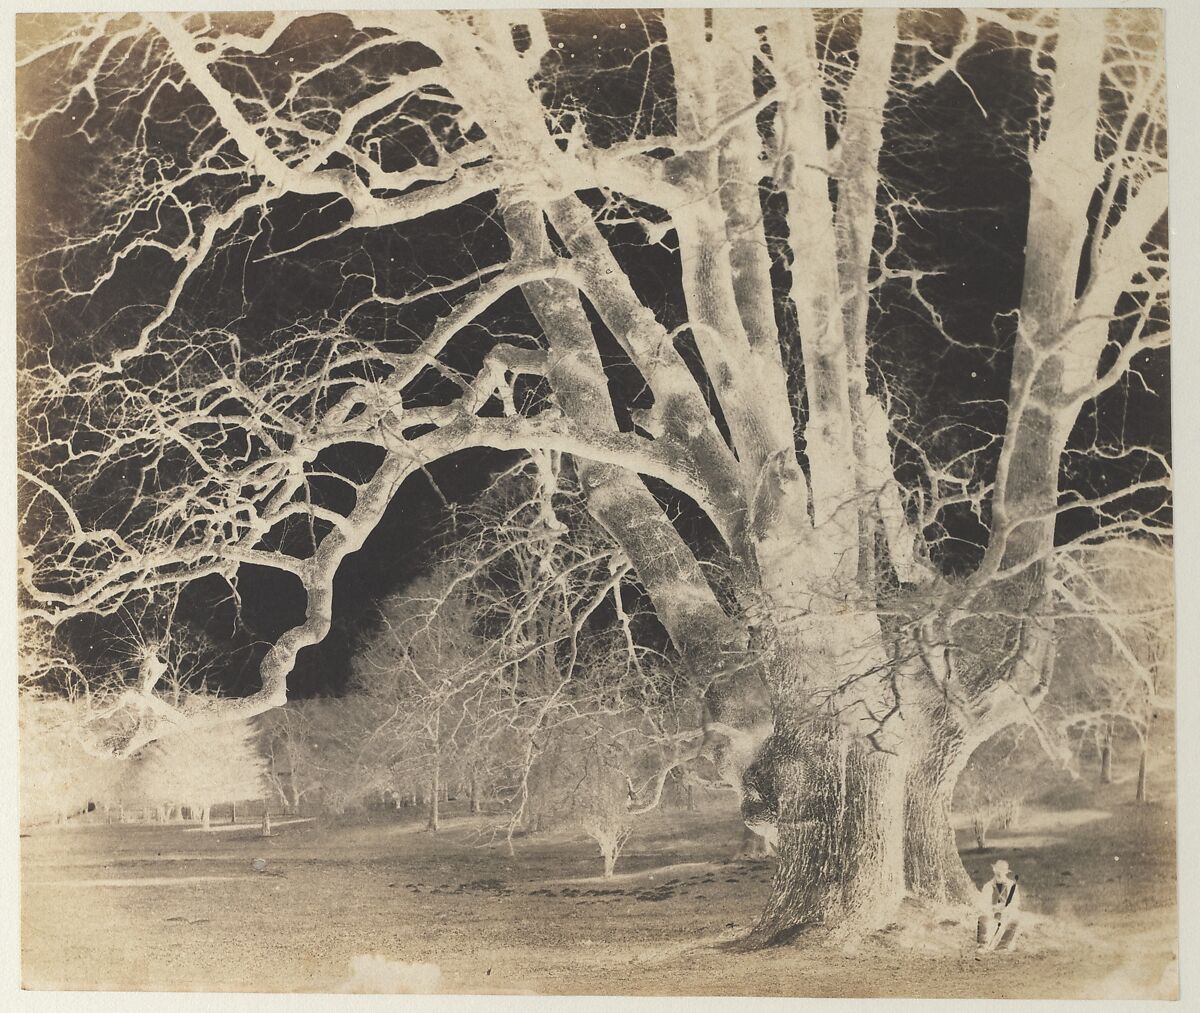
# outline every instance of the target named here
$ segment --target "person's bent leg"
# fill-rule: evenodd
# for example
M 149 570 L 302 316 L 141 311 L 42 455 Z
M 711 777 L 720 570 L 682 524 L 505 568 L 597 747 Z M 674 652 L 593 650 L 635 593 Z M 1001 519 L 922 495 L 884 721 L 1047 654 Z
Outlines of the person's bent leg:
M 980 915 L 978 919 L 977 930 L 977 943 L 981 946 L 985 945 L 989 940 L 991 931 L 994 925 L 993 917 L 989 915 Z
M 1018 939 L 1022 932 L 1022 922 L 1018 919 L 1014 919 L 1008 923 L 1001 942 L 1001 948 L 1010 951 L 1014 950 Z

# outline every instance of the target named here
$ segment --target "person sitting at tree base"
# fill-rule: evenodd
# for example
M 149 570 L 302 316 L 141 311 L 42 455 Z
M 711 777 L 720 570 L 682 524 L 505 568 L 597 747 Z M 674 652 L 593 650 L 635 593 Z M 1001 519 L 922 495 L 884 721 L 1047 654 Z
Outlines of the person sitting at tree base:
M 992 867 L 993 877 L 981 888 L 980 897 L 981 913 L 978 920 L 977 933 L 977 942 L 980 951 L 990 951 L 999 947 L 1009 951 L 1014 950 L 1021 931 L 1017 876 L 1011 876 L 1008 862 L 999 859 Z

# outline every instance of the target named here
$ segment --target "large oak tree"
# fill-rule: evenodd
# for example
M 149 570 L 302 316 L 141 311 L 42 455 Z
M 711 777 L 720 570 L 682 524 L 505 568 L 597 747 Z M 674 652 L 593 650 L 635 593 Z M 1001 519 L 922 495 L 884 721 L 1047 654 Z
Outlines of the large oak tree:
M 330 630 L 334 576 L 416 474 L 463 450 L 548 451 L 572 461 L 592 516 L 624 554 L 677 651 L 704 684 L 707 747 L 743 794 L 746 821 L 779 844 L 779 873 L 757 932 L 765 939 L 811 925 L 855 929 L 886 921 L 904 891 L 944 902 L 970 894 L 946 815 L 954 783 L 975 743 L 1035 712 L 1048 687 L 1060 559 L 1073 541 L 1152 540 L 1168 529 L 1170 476 L 1164 427 L 1121 422 L 1161 395 L 1166 326 L 1164 91 L 1158 16 L 1149 12 L 716 11 L 641 12 L 49 17 L 23 19 L 19 34 L 22 194 L 22 587 L 27 613 L 57 623 L 173 599 L 187 584 L 222 579 L 239 593 L 266 569 L 304 589 L 305 613 L 262 657 L 258 691 L 171 709 L 145 676 L 127 691 L 129 751 L 172 728 L 249 715 L 282 704 L 297 654 Z

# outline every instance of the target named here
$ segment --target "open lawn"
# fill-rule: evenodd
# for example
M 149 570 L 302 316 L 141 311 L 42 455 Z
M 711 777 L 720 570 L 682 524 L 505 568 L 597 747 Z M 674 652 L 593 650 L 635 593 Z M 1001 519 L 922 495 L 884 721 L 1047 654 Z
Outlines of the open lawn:
M 773 863 L 731 860 L 740 828 L 732 808 L 658 813 L 641 826 L 608 882 L 597 877 L 602 865 L 590 840 L 550 834 L 516 839 L 516 858 L 484 834 L 486 818 L 450 814 L 441 833 L 429 834 L 417 816 L 383 815 L 369 822 L 320 820 L 282 823 L 268 840 L 243 827 L 193 833 L 180 826 L 84 826 L 34 832 L 22 840 L 23 954 L 26 987 L 178 990 L 327 991 L 344 987 L 357 957 L 361 988 L 402 989 L 406 972 L 363 957 L 440 966 L 443 992 L 733 994 L 819 996 L 1167 997 L 1175 994 L 1176 908 L 1173 804 L 1133 805 L 1124 789 L 1076 797 L 1076 807 L 1061 813 L 1029 808 L 1018 827 L 993 834 L 988 851 L 963 850 L 967 868 L 979 883 L 993 860 L 1004 856 L 1020 875 L 1026 906 L 1035 916 L 1018 953 L 976 955 L 973 924 L 906 906 L 897 925 L 849 949 L 815 941 L 748 953 L 737 944 L 766 900 Z M 410 974 L 413 989 L 434 987 L 429 970 Z M 974 849 L 970 834 L 960 833 L 960 848 Z

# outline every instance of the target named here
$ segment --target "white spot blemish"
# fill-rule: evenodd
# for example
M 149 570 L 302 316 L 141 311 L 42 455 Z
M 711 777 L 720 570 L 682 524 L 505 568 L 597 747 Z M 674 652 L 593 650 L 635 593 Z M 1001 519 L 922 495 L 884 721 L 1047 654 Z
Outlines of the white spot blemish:
M 439 991 L 441 984 L 441 971 L 438 965 L 430 963 L 408 963 L 391 959 L 381 955 L 357 955 L 352 958 L 350 975 L 337 990 L 344 993 L 375 994 L 429 994 Z

